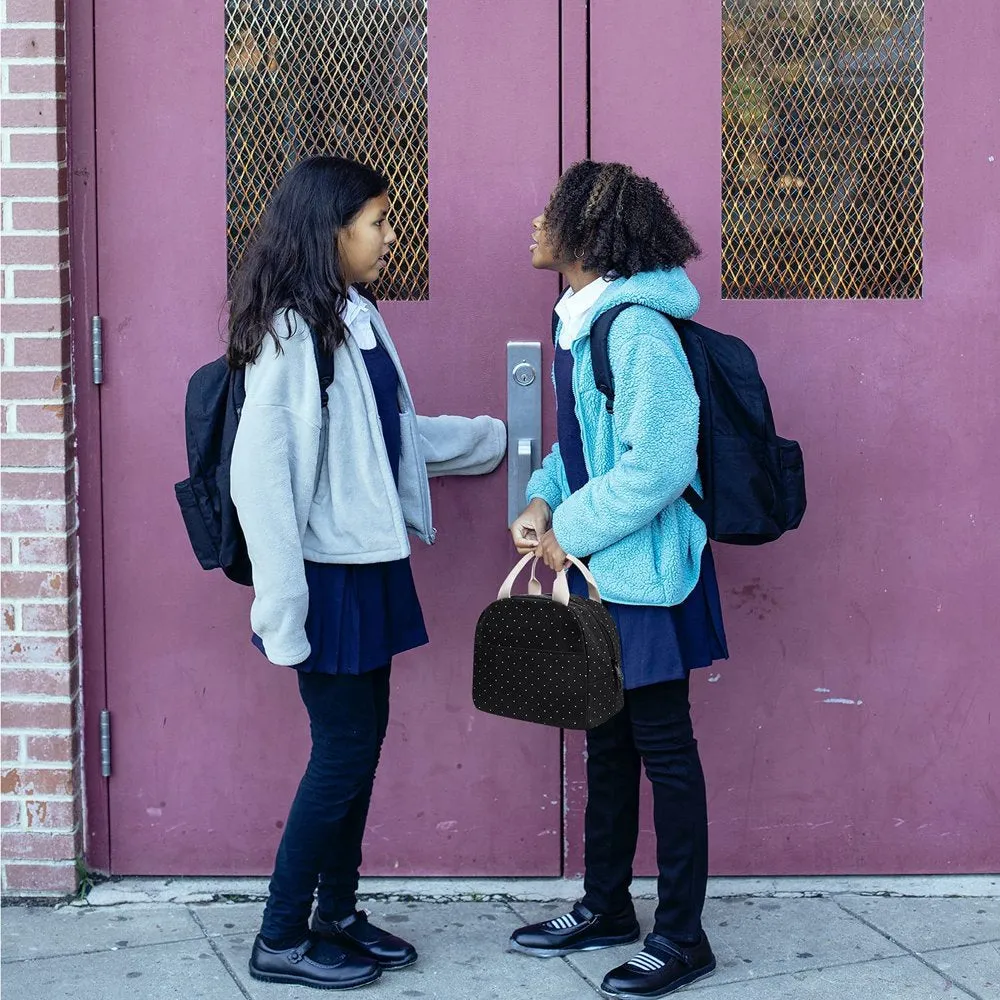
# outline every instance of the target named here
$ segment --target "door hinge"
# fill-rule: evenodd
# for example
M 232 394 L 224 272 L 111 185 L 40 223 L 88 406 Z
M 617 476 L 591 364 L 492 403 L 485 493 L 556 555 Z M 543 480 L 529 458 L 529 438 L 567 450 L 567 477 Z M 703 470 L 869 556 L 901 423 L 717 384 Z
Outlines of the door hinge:
M 111 717 L 108 709 L 102 709 L 100 715 L 100 749 L 101 771 L 102 777 L 107 778 L 111 776 Z
M 103 324 L 101 316 L 94 315 L 91 322 L 92 354 L 92 375 L 93 385 L 103 385 L 104 378 L 103 355 Z

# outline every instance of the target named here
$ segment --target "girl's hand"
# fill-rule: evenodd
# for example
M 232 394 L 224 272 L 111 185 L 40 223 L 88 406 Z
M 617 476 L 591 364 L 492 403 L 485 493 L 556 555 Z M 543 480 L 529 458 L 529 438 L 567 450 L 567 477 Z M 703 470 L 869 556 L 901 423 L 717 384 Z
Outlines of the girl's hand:
M 563 571 L 568 561 L 567 554 L 559 544 L 553 531 L 548 529 L 541 537 L 537 547 L 536 553 L 542 560 L 548 568 L 555 572 Z
M 515 547 L 519 555 L 524 555 L 537 549 L 541 538 L 548 531 L 551 521 L 551 510 L 544 500 L 535 498 L 512 524 L 510 530 Z

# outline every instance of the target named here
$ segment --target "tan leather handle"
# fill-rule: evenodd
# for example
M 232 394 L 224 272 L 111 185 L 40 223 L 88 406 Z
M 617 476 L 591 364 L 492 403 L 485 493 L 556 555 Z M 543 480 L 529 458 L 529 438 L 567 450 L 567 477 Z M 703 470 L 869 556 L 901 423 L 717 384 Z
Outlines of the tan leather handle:
M 574 556 L 568 556 L 568 561 L 580 571 L 587 583 L 589 599 L 600 603 L 602 599 L 595 579 L 585 564 Z M 567 570 L 564 569 L 557 574 L 553 589 L 553 599 L 567 607 L 570 595 Z
M 517 578 L 529 561 L 535 560 L 537 563 L 537 557 L 533 552 L 529 552 L 520 559 L 503 583 L 498 593 L 498 599 L 506 599 L 511 597 L 512 589 Z M 535 569 L 533 566 L 532 573 L 532 578 L 533 584 L 529 585 L 529 590 L 534 584 L 538 584 L 538 592 L 541 593 L 541 586 L 538 582 L 535 573 Z
M 528 562 L 533 561 L 529 585 L 529 594 L 536 596 L 542 595 L 542 588 L 536 574 L 539 558 L 533 553 L 527 553 L 518 562 L 505 580 L 498 593 L 498 600 L 507 599 L 511 597 L 514 584 Z M 572 556 L 568 556 L 568 561 L 580 571 L 587 583 L 589 599 L 599 602 L 602 600 L 596 580 L 583 562 Z M 566 607 L 569 603 L 570 595 L 566 568 L 557 574 L 553 588 L 552 599 Z

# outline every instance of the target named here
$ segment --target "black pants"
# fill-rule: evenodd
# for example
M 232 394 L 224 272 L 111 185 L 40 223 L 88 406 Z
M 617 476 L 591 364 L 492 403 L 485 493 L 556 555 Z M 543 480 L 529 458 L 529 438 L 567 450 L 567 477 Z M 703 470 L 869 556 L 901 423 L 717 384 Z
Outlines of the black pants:
M 704 778 L 691 722 L 687 679 L 650 685 L 625 692 L 625 709 L 607 723 L 588 732 L 588 800 L 585 819 L 585 906 L 597 913 L 617 913 L 631 905 L 629 889 L 639 829 L 640 760 L 652 784 L 658 872 L 658 904 L 655 915 L 654 932 L 681 946 L 699 941 L 707 878 L 707 808 Z
M 304 939 L 317 885 L 320 912 L 325 919 L 342 919 L 354 912 L 362 854 L 362 842 L 378 760 L 388 723 L 390 670 L 389 666 L 355 676 L 299 673 L 299 690 L 309 716 L 312 745 L 310 759 L 292 805 L 278 850 L 261 932 L 266 941 L 290 945 Z

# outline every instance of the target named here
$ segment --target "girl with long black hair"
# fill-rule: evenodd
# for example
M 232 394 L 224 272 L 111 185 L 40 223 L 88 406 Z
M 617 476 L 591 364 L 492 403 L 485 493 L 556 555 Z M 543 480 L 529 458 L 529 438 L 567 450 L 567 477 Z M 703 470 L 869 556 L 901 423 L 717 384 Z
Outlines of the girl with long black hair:
M 386 179 L 367 166 L 338 157 L 314 157 L 301 162 L 284 177 L 234 280 L 230 313 L 228 357 L 232 366 L 246 368 L 246 396 L 232 457 L 232 490 L 253 568 L 254 598 L 251 614 L 254 643 L 272 663 L 294 668 L 310 722 L 312 751 L 281 838 L 261 929 L 250 957 L 250 973 L 257 979 L 332 989 L 357 987 L 417 960 L 413 946 L 371 924 L 356 904 L 362 841 L 375 774 L 388 721 L 391 659 L 428 641 L 409 562 L 408 530 L 430 545 L 434 541 L 428 474 L 484 474 L 500 464 L 507 439 L 503 423 L 488 416 L 418 418 L 393 341 L 364 287 L 384 272 L 394 241 Z M 429 469 L 424 454 L 442 463 Z M 319 906 L 309 922 L 316 890 Z

